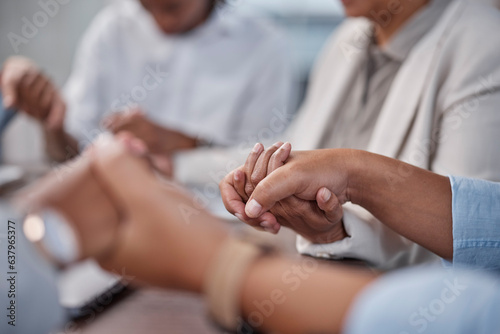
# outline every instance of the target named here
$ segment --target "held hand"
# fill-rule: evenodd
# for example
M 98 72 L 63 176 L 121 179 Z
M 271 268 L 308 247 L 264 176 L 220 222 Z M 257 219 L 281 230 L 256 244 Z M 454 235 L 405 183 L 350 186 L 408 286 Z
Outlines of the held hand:
M 49 130 L 59 130 L 63 128 L 66 106 L 57 89 L 47 76 L 46 77 L 34 63 L 23 57 L 12 57 L 7 60 L 4 65 L 1 74 L 1 80 L 0 87 L 3 95 L 4 103 L 4 107 L 8 109 L 13 108 L 20 109 L 41 122 Z
M 281 226 L 289 227 L 311 241 L 317 243 L 328 243 L 340 240 L 347 236 L 343 227 L 342 220 L 343 213 L 341 204 L 336 196 L 324 187 L 317 188 L 315 196 L 309 199 L 301 199 L 293 194 L 278 201 L 269 211 L 255 218 L 249 218 L 245 211 L 245 204 L 260 182 L 281 167 L 290 156 L 291 148 L 290 144 L 278 143 L 264 151 L 262 145 L 257 144 L 253 151 L 249 156 L 244 167 L 239 168 L 226 177 L 221 184 L 221 190 L 226 208 L 244 222 L 255 227 L 262 227 L 269 232 L 276 233 Z
M 127 275 L 136 277 L 140 282 L 168 288 L 179 288 L 199 292 L 207 269 L 220 246 L 227 236 L 227 231 L 216 218 L 197 208 L 194 200 L 185 191 L 174 185 L 159 182 L 146 158 L 147 151 L 143 143 L 124 132 L 117 139 L 106 142 L 98 142 L 84 157 L 88 168 L 81 168 L 86 171 L 92 166 L 92 175 L 98 180 L 99 190 L 91 194 L 85 192 L 85 196 L 78 196 L 79 191 L 78 184 L 86 184 L 91 181 L 89 174 L 78 175 L 72 170 L 67 180 L 75 178 L 81 181 L 66 185 L 53 178 L 46 179 L 44 183 L 57 190 L 66 189 L 63 194 L 69 199 L 57 205 L 55 209 L 63 212 L 77 232 L 85 250 L 95 244 L 92 237 L 99 238 L 102 231 L 112 230 L 112 237 L 107 239 L 105 254 L 85 253 L 84 256 L 94 256 L 105 269 L 119 272 L 126 271 Z M 112 204 L 113 211 L 118 218 L 110 222 L 100 216 L 103 198 Z M 38 207 L 54 207 L 47 197 L 51 197 L 44 187 L 38 187 Z M 93 212 L 100 226 L 79 215 L 86 212 Z M 82 238 L 83 233 L 91 238 Z
M 279 231 L 280 225 L 274 215 L 269 212 L 253 219 L 248 217 L 245 212 L 245 205 L 254 188 L 252 183 L 245 181 L 250 179 L 254 165 L 263 151 L 263 146 L 257 143 L 251 153 L 250 153 L 244 166 L 242 166 L 228 174 L 220 183 L 220 189 L 224 205 L 229 212 L 235 215 L 238 219 L 259 230 L 263 230 L 275 234 Z M 273 154 L 273 161 L 278 164 L 279 160 L 285 161 L 290 153 L 283 150 L 278 151 L 280 155 L 278 158 L 278 153 Z
M 256 186 L 245 207 L 245 213 L 251 218 L 256 218 L 273 208 L 276 203 L 291 196 L 295 196 L 301 200 L 312 201 L 318 198 L 318 192 L 323 188 L 328 189 L 338 200 L 342 205 L 349 200 L 349 177 L 351 168 L 355 168 L 354 150 L 334 149 L 321 150 L 294 152 L 282 167 L 271 173 Z
M 196 140 L 188 137 L 178 132 L 164 128 L 150 121 L 142 111 L 138 109 L 127 111 L 112 114 L 102 121 L 103 125 L 109 130 L 115 134 L 125 131 L 130 133 L 145 143 L 148 148 L 150 158 L 156 169 L 168 178 L 172 178 L 174 174 L 173 165 L 171 158 L 171 154 L 175 151 L 184 149 L 188 149 L 196 147 Z
M 145 143 L 152 154 L 168 155 L 177 150 L 196 148 L 196 140 L 180 133 L 160 126 L 148 119 L 144 112 L 139 109 L 132 110 L 115 113 L 109 116 L 102 121 L 103 125 L 109 130 L 115 134 L 124 131 L 129 132 Z
M 53 172 L 34 185 L 19 194 L 16 199 L 16 203 L 22 211 L 39 215 L 47 208 L 54 211 L 66 221 L 70 223 L 76 238 L 76 253 L 77 259 L 70 260 L 80 260 L 91 257 L 99 260 L 105 257 L 110 253 L 117 235 L 120 223 L 120 215 L 112 200 L 102 189 L 92 170 L 88 152 L 73 162 L 67 164 L 68 173 L 62 175 L 57 172 Z
M 160 183 L 149 166 L 143 158 L 132 155 L 123 143 L 128 137 L 122 138 L 122 142 L 113 142 L 107 147 L 97 147 L 94 157 L 96 169 L 111 195 L 123 210 L 124 225 L 119 234 L 119 243 L 109 261 L 100 263 L 106 268 L 119 270 L 125 266 L 130 273 L 147 283 L 172 288 L 179 288 L 194 291 L 200 291 L 205 274 L 212 259 L 227 236 L 227 231 L 216 218 L 196 206 L 196 202 L 187 192 L 171 183 Z

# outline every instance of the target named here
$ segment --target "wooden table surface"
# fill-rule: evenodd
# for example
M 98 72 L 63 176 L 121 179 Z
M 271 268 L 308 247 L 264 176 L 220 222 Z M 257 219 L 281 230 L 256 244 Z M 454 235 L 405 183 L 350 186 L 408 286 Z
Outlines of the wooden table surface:
M 207 316 L 206 306 L 202 297 L 189 293 L 159 289 L 141 288 L 123 297 L 103 310 L 99 310 L 82 318 L 78 325 L 72 322 L 68 323 L 64 331 L 65 334 L 134 334 L 138 333 L 147 334 L 167 333 L 172 334 L 214 334 L 223 333 L 220 329 L 216 328 Z M 271 241 L 284 253 L 296 253 L 294 244 L 295 236 L 292 232 L 285 230 L 277 237 L 248 228 L 243 224 L 237 224 L 238 230 L 243 230 L 245 234 L 254 239 Z
M 82 334 L 135 334 L 139 333 L 156 334 L 162 333 L 175 334 L 185 334 L 189 333 L 210 334 L 223 333 L 213 326 L 206 314 L 206 308 L 203 299 L 194 294 L 156 289 L 140 289 L 98 315 L 93 320 L 91 316 L 82 327 L 68 332 Z

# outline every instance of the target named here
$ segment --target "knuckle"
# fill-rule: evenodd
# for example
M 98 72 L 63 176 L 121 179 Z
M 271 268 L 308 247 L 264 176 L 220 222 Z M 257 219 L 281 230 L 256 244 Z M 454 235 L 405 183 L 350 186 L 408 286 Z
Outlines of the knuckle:
M 270 158 L 269 163 L 272 166 L 277 166 L 281 161 L 279 153 L 279 151 L 277 151 L 273 153 Z
M 253 193 L 254 189 L 254 188 L 251 184 L 247 183 L 244 188 L 245 191 L 248 196 L 249 196 Z
M 326 206 L 324 211 L 327 212 L 331 213 L 335 213 L 338 209 L 338 205 L 334 204 L 327 204 L 327 206 Z
M 337 210 L 342 207 L 338 199 L 335 195 L 332 195 L 332 197 L 328 203 L 329 208 L 333 211 L 333 210 Z
M 255 186 L 255 185 L 259 184 L 259 183 L 262 179 L 260 171 L 257 170 L 257 171 L 252 174 L 250 178 L 251 183 Z
M 259 152 L 252 151 L 249 155 L 250 160 L 251 159 L 255 159 L 260 155 Z
M 303 215 L 311 212 L 309 202 L 299 201 L 301 202 L 295 203 L 289 203 L 292 205 L 289 205 L 292 210 L 293 208 L 294 213 L 297 215 L 303 216 Z
M 219 183 L 218 185 L 223 199 L 224 200 L 225 189 L 226 185 L 230 185 L 230 182 L 232 178 L 232 174 L 234 173 L 229 173 L 231 174 L 226 175 Z
M 254 163 L 256 162 L 257 158 L 257 153 L 253 152 L 251 152 L 248 156 L 245 163 L 244 168 L 247 173 L 252 169 Z
M 268 158 L 274 154 L 276 150 L 275 147 L 271 146 L 273 147 L 271 147 L 267 149 L 266 148 L 265 155 Z

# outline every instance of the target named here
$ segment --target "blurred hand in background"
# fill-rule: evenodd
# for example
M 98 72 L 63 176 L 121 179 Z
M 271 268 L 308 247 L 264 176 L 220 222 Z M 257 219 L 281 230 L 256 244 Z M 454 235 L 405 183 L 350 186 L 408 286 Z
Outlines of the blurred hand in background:
M 63 128 L 66 106 L 57 88 L 51 81 L 33 62 L 26 58 L 16 56 L 8 59 L 4 64 L 1 73 L 0 88 L 2 92 L 4 105 L 5 109 L 17 109 L 26 113 L 41 122 L 44 127 L 49 130 L 55 130 Z
M 102 123 L 105 128 L 115 134 L 126 131 L 142 141 L 147 147 L 150 154 L 151 160 L 157 169 L 163 174 L 170 177 L 173 175 L 171 156 L 175 151 L 182 150 L 192 149 L 197 147 L 197 140 L 181 133 L 158 125 L 150 120 L 142 110 L 138 109 L 134 109 L 121 112 L 117 112 L 103 119 Z

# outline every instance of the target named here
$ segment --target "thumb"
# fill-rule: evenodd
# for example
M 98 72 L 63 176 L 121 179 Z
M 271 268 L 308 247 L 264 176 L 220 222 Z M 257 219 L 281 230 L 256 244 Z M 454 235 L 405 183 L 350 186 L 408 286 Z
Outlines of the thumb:
M 288 170 L 285 166 L 276 170 L 264 179 L 257 185 L 245 207 L 245 212 L 249 218 L 257 218 L 269 210 L 278 202 L 295 194 L 301 185 L 301 181 L 300 178 L 291 179 Z
M 339 222 L 343 216 L 343 209 L 341 204 L 339 200 L 336 195 L 331 192 L 330 190 L 323 186 L 318 192 L 316 196 L 316 200 L 319 208 L 323 211 L 326 217 L 330 222 L 335 223 Z

